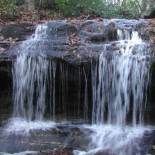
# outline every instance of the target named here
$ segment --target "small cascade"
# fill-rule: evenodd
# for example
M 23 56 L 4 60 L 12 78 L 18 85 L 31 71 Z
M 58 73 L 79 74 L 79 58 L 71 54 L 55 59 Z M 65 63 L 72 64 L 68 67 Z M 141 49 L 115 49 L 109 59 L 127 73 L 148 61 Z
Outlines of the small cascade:
M 92 71 L 92 76 L 94 76 L 92 83 L 93 89 L 92 87 L 93 93 L 93 110 L 92 119 L 93 123 L 104 124 L 106 123 L 118 125 L 126 125 L 128 120 L 129 115 L 132 115 L 132 124 L 135 125 L 143 122 L 143 117 L 147 99 L 147 90 L 149 79 L 150 61 L 148 60 L 150 51 L 148 51 L 147 46 L 141 39 L 136 31 L 118 30 L 118 34 L 120 42 L 120 49 L 111 55 L 106 56 L 103 52 L 99 58 L 99 63 Z
M 88 121 L 88 75 L 87 71 L 84 66 L 82 67 L 74 67 L 44 54 L 44 44 L 49 40 L 48 35 L 48 28 L 47 24 L 41 24 L 43 25 L 38 25 L 34 34 L 32 37 L 22 43 L 22 51 L 18 51 L 18 55 L 13 67 L 12 74 L 13 72 L 13 98 L 14 102 L 13 111 L 13 117 L 18 118 L 17 121 L 19 121 L 19 118 L 24 119 L 28 121 L 44 121 L 45 119 L 55 121 L 59 118 L 64 120 L 75 119 L 81 119 Z M 69 104 L 71 99 L 75 99 L 73 100 L 71 105 Z M 82 107 L 83 101 L 84 103 L 84 107 Z M 77 96 L 74 95 L 78 92 Z
M 47 25 L 45 24 L 43 25 L 38 25 L 36 29 L 35 34 L 21 45 L 23 50 L 24 51 L 19 51 L 19 56 L 18 56 L 13 68 L 13 79 L 14 83 L 13 88 L 14 109 L 13 113 L 14 117 L 24 118 L 29 121 L 34 120 L 41 120 L 44 118 L 45 108 L 45 103 L 47 102 L 46 95 L 47 87 L 49 76 L 49 72 L 52 72 L 51 83 L 52 91 L 54 94 L 54 89 L 55 71 L 56 65 L 53 60 L 51 64 L 44 55 L 35 57 L 35 50 L 33 54 L 28 51 L 30 51 L 36 46 L 38 46 L 38 42 L 43 39 L 45 39 L 47 35 L 46 36 Z M 54 115 L 54 109 L 55 101 L 53 100 L 52 114 Z
M 45 108 L 45 104 L 47 101 L 46 97 L 47 93 L 47 86 L 49 78 L 49 73 L 52 72 L 51 78 L 50 76 L 50 87 L 52 91 L 53 101 L 52 100 L 53 105 L 51 109 L 50 109 L 53 116 L 55 115 L 55 98 L 54 100 L 55 94 L 55 74 L 56 64 L 54 61 L 51 63 L 45 58 L 39 56 L 39 57 L 35 58 L 25 54 L 21 54 L 17 59 L 14 65 L 13 76 L 14 82 L 14 113 L 13 113 L 15 117 L 20 117 L 25 118 L 29 120 L 41 120 L 44 118 Z
M 26 41 L 21 44 L 22 50 L 18 51 L 18 55 L 13 67 L 13 97 L 14 101 L 13 116 L 16 120 L 8 125 L 8 132 L 16 131 L 22 133 L 26 126 L 28 132 L 31 130 L 41 130 L 43 124 L 43 130 L 48 129 L 55 126 L 59 123 L 64 121 L 68 123 L 65 127 L 68 125 L 73 125 L 72 122 L 80 129 L 88 131 L 87 135 L 89 139 L 88 147 L 83 151 L 74 150 L 74 155 L 95 155 L 100 154 L 133 155 L 144 155 L 145 150 L 141 142 L 145 136 L 145 132 L 149 133 L 149 130 L 144 127 L 144 114 L 147 103 L 147 94 L 149 82 L 149 75 L 151 64 L 150 58 L 151 54 L 148 43 L 144 42 L 139 33 L 134 29 L 117 29 L 118 41 L 108 41 L 103 43 L 103 50 L 99 55 L 98 59 L 87 64 L 88 65 L 82 64 L 74 66 L 61 59 L 58 59 L 45 54 L 43 50 L 47 50 L 46 47 L 50 34 L 57 39 L 53 41 L 51 36 L 49 42 L 53 44 L 58 43 L 57 34 L 55 29 L 50 29 L 46 23 L 37 27 L 34 35 Z M 63 47 L 66 46 L 66 42 L 62 42 L 67 35 L 66 30 L 64 34 L 61 27 L 59 32 Z M 86 125 L 79 126 L 79 122 Z
M 41 50 L 45 49 L 41 47 L 45 44 L 39 42 L 44 42 L 48 40 L 48 28 L 47 24 L 37 26 L 35 34 L 21 45 L 22 49 L 19 54 L 13 68 L 14 94 L 14 111 L 13 113 L 14 117 L 21 117 L 30 120 L 43 120 L 48 112 L 48 118 L 55 120 L 58 112 L 62 114 L 64 118 L 68 119 L 69 118 L 74 108 L 75 117 L 81 117 L 81 113 L 84 121 L 90 120 L 90 111 L 93 124 L 105 124 L 105 123 L 117 125 L 126 125 L 131 117 L 131 125 L 142 124 L 143 122 L 144 111 L 147 100 L 147 88 L 149 83 L 150 57 L 150 53 L 147 43 L 143 42 L 137 31 L 130 29 L 117 29 L 118 41 L 115 42 L 116 50 L 109 54 L 106 48 L 110 45 L 105 45 L 104 51 L 100 55 L 97 63 L 92 63 L 91 70 L 92 100 L 92 106 L 89 98 L 90 94 L 90 89 L 88 76 L 89 72 L 84 66 L 82 67 L 74 68 L 72 72 L 73 76 L 69 73 L 72 69 L 61 62 L 59 63 L 55 60 L 48 57 Z M 70 87 L 75 87 L 73 83 L 69 83 L 69 81 L 77 81 L 77 89 L 76 104 L 69 105 L 65 102 L 68 102 Z
M 87 127 L 94 132 L 90 135 L 90 142 L 89 146 L 86 151 L 74 150 L 74 155 L 94 155 L 98 154 L 119 155 L 142 155 L 147 154 L 143 142 L 147 138 L 147 134 L 151 134 L 151 131 L 143 126 L 144 120 L 144 113 L 147 102 L 147 95 L 149 80 L 149 73 L 151 64 L 150 59 L 151 52 L 149 51 L 148 44 L 144 42 L 136 31 L 130 30 L 117 30 L 119 41 L 116 43 L 119 48 L 111 54 L 106 54 L 106 48 L 108 45 L 105 47 L 105 51 L 100 55 L 97 65 L 92 64 L 91 70 L 92 84 L 93 99 L 92 114 L 92 127 Z M 131 122 L 130 128 L 129 126 L 129 122 Z

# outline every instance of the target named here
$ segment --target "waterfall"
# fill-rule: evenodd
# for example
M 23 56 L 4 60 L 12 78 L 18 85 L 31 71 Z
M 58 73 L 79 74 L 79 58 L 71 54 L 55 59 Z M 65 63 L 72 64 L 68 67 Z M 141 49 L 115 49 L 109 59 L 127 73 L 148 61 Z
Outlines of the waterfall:
M 123 125 L 127 124 L 127 117 L 132 114 L 132 124 L 134 125 L 138 124 L 142 124 L 147 97 L 147 88 L 149 81 L 150 60 L 148 60 L 149 56 L 149 51 L 146 44 L 142 40 L 136 31 L 118 30 L 118 34 L 120 42 L 120 49 L 111 55 L 106 56 L 103 52 L 99 58 L 99 62 L 95 68 L 92 68 L 92 76 L 94 76 L 92 84 L 93 88 L 92 87 L 93 93 L 93 110 L 92 119 L 93 123 L 101 124 L 105 124 L 106 122 L 110 124 Z
M 92 118 L 92 126 L 88 126 L 93 132 L 90 136 L 90 142 L 89 146 L 86 151 L 74 150 L 74 155 L 94 155 L 98 154 L 119 155 L 143 155 L 147 152 L 144 147 L 143 142 L 146 136 L 144 135 L 147 133 L 151 133 L 151 131 L 143 126 L 144 114 L 145 109 L 147 102 L 147 92 L 149 81 L 149 73 L 151 64 L 150 59 L 150 55 L 151 53 L 148 47 L 148 43 L 145 43 L 141 38 L 138 32 L 134 30 L 119 30 L 119 28 L 117 32 L 119 41 L 115 42 L 115 46 L 119 46 L 118 50 L 112 51 L 113 53 L 110 55 L 106 45 L 103 53 L 100 54 L 99 59 L 95 66 L 93 63 L 91 69 L 93 99 Z M 129 127 L 129 117 L 131 124 Z
M 34 35 L 27 40 L 23 42 L 20 46 L 16 60 L 13 65 L 12 73 L 13 75 L 13 100 L 14 104 L 13 109 L 13 118 L 21 118 L 28 121 L 45 121 L 45 118 L 52 121 L 56 121 L 56 116 L 59 115 L 58 111 L 64 120 L 69 119 L 82 119 L 78 117 L 82 117 L 83 120 L 88 120 L 88 81 L 87 72 L 85 67 L 74 67 L 56 59 L 52 58 L 44 53 L 44 50 L 46 50 L 46 44 L 48 41 L 51 45 L 52 40 L 49 36 L 48 32 L 49 29 L 48 24 L 37 25 Z M 73 94 L 68 94 L 73 90 L 69 90 L 69 86 L 72 88 L 74 85 L 75 93 L 79 92 L 77 96 Z M 74 97 L 75 101 L 72 101 L 72 104 L 68 104 L 68 100 Z M 84 108 L 81 109 L 81 105 L 84 101 Z M 56 29 L 52 29 L 56 34 Z M 55 33 L 53 37 L 56 37 Z M 75 118 L 69 118 L 73 116 Z M 59 73 L 56 75 L 57 71 Z M 86 110 L 80 110 L 84 109 Z
M 13 77 L 14 85 L 13 89 L 14 105 L 13 117 L 21 117 L 30 120 L 43 120 L 48 110 L 48 114 L 52 120 L 56 120 L 57 111 L 63 113 L 66 120 L 71 114 L 74 108 L 73 116 L 77 117 L 81 117 L 81 112 L 83 115 L 83 119 L 85 122 L 89 120 L 89 114 L 90 110 L 88 96 L 89 83 L 88 82 L 88 74 L 85 67 L 80 67 L 72 73 L 70 73 L 70 69 L 63 66 L 63 62 L 58 65 L 54 59 L 49 58 L 40 50 L 44 49 L 44 44 L 39 44 L 41 40 L 45 44 L 48 39 L 48 28 L 47 24 L 42 24 L 37 27 L 34 35 L 21 45 L 22 49 L 19 53 L 13 67 Z M 91 112 L 92 124 L 106 124 L 104 123 L 119 125 L 126 125 L 130 116 L 132 125 L 141 124 L 143 123 L 143 119 L 145 107 L 147 100 L 147 88 L 149 81 L 150 60 L 149 62 L 150 53 L 147 43 L 143 42 L 137 31 L 130 29 L 117 29 L 118 41 L 114 43 L 118 50 L 114 51 L 110 54 L 106 51 L 109 45 L 105 45 L 104 51 L 100 55 L 97 62 L 92 64 L 91 68 L 92 102 L 93 102 Z M 76 104 L 68 105 L 66 99 L 68 96 L 68 85 L 74 85 L 68 83 L 69 79 L 74 81 L 78 80 L 77 86 L 78 92 Z M 60 78 L 56 77 L 56 72 L 62 75 Z M 56 101 L 56 96 L 61 99 Z M 56 91 L 60 93 L 57 96 Z M 73 77 L 70 75 L 73 74 Z
M 55 73 L 56 63 L 53 61 L 50 65 L 50 61 L 49 61 L 45 58 L 40 56 L 35 58 L 29 56 L 25 54 L 21 54 L 17 59 L 14 65 L 13 75 L 14 85 L 14 116 L 17 117 L 21 117 L 26 118 L 29 120 L 41 120 L 44 118 L 45 108 L 45 104 L 47 101 L 46 97 L 47 93 L 47 86 L 49 78 L 50 78 L 50 86 L 53 98 L 53 105 L 51 109 L 50 109 L 53 116 L 54 118 L 55 112 L 55 98 L 54 100 L 55 94 Z M 52 71 L 52 77 L 49 77 L 49 76 Z
M 73 143 L 74 147 L 80 150 L 74 150 L 74 155 L 93 155 L 97 154 L 122 155 L 144 155 L 147 151 L 148 145 L 144 147 L 147 142 L 143 143 L 151 132 L 144 125 L 144 113 L 148 102 L 147 98 L 149 82 L 149 74 L 151 66 L 151 53 L 149 43 L 143 40 L 135 25 L 126 26 L 123 21 L 117 31 L 118 41 L 106 41 L 97 43 L 86 42 L 86 47 L 99 47 L 100 51 L 89 62 L 77 64 L 71 64 L 65 59 L 57 58 L 52 56 L 57 52 L 66 46 L 67 33 L 68 29 L 63 24 L 63 22 L 59 22 L 59 33 L 57 30 L 57 22 L 46 24 L 38 25 L 34 34 L 20 45 L 17 57 L 13 64 L 12 74 L 13 76 L 13 118 L 7 125 L 6 133 L 20 133 L 22 136 L 24 132 L 29 133 L 39 130 L 40 136 L 44 139 L 42 143 L 46 143 L 47 137 L 50 142 L 49 149 L 52 140 L 48 137 L 59 137 L 57 133 L 57 129 L 65 130 L 61 135 L 60 140 L 64 139 L 66 143 L 72 144 L 72 140 L 76 139 L 79 144 L 79 136 L 88 138 L 86 147 Z M 45 133 L 46 139 L 40 131 L 48 129 L 48 134 Z M 72 130 L 75 130 L 71 139 L 66 138 L 73 134 L 66 134 Z M 61 47 L 55 50 L 58 44 L 61 44 Z M 51 131 L 54 127 L 58 128 L 52 132 Z M 36 136 L 33 145 L 37 138 L 37 134 L 33 134 Z M 76 49 L 73 53 L 76 54 Z
M 47 36 L 46 32 L 47 28 L 46 24 L 43 25 L 38 25 L 36 29 L 35 34 L 21 45 L 23 51 L 19 51 L 19 55 L 18 55 L 13 67 L 13 93 L 14 107 L 13 116 L 16 117 L 23 118 L 30 121 L 33 120 L 43 120 L 45 112 L 46 105 L 44 104 L 48 101 L 46 95 L 47 97 L 47 90 L 48 92 L 47 86 L 50 81 L 50 87 L 52 99 L 52 107 L 49 108 L 50 112 L 54 119 L 55 113 L 55 82 L 56 66 L 56 62 L 54 61 L 49 61 L 46 56 L 42 54 L 38 54 L 38 56 L 34 53 L 38 51 L 34 48 L 38 46 L 37 50 L 42 50 L 40 49 L 39 48 L 39 41 L 44 40 L 45 40 Z M 30 53 L 32 49 L 33 53 Z

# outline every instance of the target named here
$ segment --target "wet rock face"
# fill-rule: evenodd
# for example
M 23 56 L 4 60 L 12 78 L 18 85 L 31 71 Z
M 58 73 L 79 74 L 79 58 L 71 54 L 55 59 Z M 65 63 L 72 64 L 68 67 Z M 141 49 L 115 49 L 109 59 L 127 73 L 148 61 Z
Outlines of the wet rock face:
M 11 70 L 12 62 L 10 61 L 2 60 L 4 61 L 0 60 L 0 104 L 1 102 L 0 107 L 0 124 L 8 119 L 8 118 L 11 113 L 12 105 L 11 107 L 12 99 L 12 79 Z
M 155 18 L 155 10 L 154 10 L 148 15 L 143 17 L 146 19 L 150 19 Z
M 118 39 L 117 32 L 116 24 L 113 22 L 110 23 L 106 26 L 104 31 L 106 35 L 107 40 L 110 41 L 116 41 Z
M 150 19 L 149 18 L 147 27 L 145 27 L 145 34 L 149 37 L 147 37 L 151 44 L 154 46 L 155 40 L 155 20 L 154 19 Z
M 87 40 L 93 43 L 99 43 L 107 41 L 112 41 L 117 40 L 117 31 L 116 26 L 114 22 L 110 22 L 108 25 L 104 25 L 104 23 L 100 21 L 101 22 L 91 21 L 87 21 L 82 24 L 80 29 L 81 39 L 85 38 L 84 42 L 88 41 Z
M 146 106 L 148 107 L 147 110 L 146 119 L 150 120 L 150 122 L 148 123 L 154 124 L 155 112 L 154 113 L 155 109 L 155 104 L 154 106 L 155 100 L 155 96 L 154 98 L 155 90 L 155 63 L 154 61 L 151 67 L 151 72 L 150 81 L 148 93 L 149 94 L 148 97 L 149 104 Z
M 74 117 L 78 107 L 79 112 L 82 111 L 85 98 L 86 97 L 88 98 L 88 110 L 91 114 L 92 99 L 91 86 L 91 65 L 92 61 L 97 59 L 101 52 L 105 52 L 110 58 L 112 54 L 119 51 L 120 47 L 117 41 L 118 40 L 117 29 L 130 29 L 134 28 L 139 30 L 145 26 L 145 22 L 134 20 L 129 21 L 124 19 L 122 20 L 113 20 L 111 21 L 107 20 L 99 21 L 95 20 L 81 21 L 52 21 L 40 27 L 35 35 L 33 35 L 34 41 L 33 39 L 28 42 L 24 42 L 24 46 L 22 46 L 22 43 L 13 47 L 7 51 L 5 57 L 10 58 L 11 55 L 16 56 L 20 50 L 21 51 L 26 50 L 22 47 L 26 47 L 32 44 L 26 52 L 38 55 L 42 53 L 46 54 L 50 59 L 54 58 L 57 63 L 56 80 L 56 102 L 58 107 L 61 107 L 62 104 L 65 105 L 62 110 L 57 108 L 57 113 L 62 114 L 67 108 L 67 117 L 70 117 L 69 113 Z M 18 26 L 18 25 L 9 25 L 5 28 L 1 29 L 1 32 L 5 38 L 11 37 L 15 38 L 18 37 L 20 41 L 27 38 L 25 37 L 33 32 L 33 25 Z M 87 96 L 85 96 L 85 89 L 86 85 L 88 87 L 88 91 Z M 8 90 L 8 85 L 3 86 L 4 83 L 2 81 L 2 90 L 5 86 Z M 9 78 L 4 76 L 1 80 L 4 81 Z M 11 77 L 11 69 L 8 73 L 9 77 Z M 65 83 L 69 87 L 67 88 L 63 87 Z M 0 72 L 4 75 L 7 73 Z M 47 114 L 48 112 L 48 107 L 47 108 Z M 7 91 L 10 93 L 10 90 Z M 0 56 L 2 57 L 2 53 Z M 83 113 L 80 115 L 84 115 Z
M 73 155 L 73 151 L 72 150 L 68 148 L 63 148 L 65 149 L 61 148 L 63 149 L 59 148 L 61 149 L 55 149 L 51 151 L 43 153 L 39 153 L 38 155 Z
M 12 46 L 16 45 L 16 43 L 27 39 L 28 36 L 32 35 L 33 31 L 34 33 L 35 27 L 33 24 L 26 23 L 24 24 L 12 24 L 4 25 L 0 25 L 0 54 L 5 52 Z
M 117 31 L 119 29 L 129 29 L 128 30 L 133 28 L 137 30 L 141 33 L 141 31 L 145 25 L 145 22 L 141 21 L 133 20 L 130 21 L 122 19 L 123 20 L 105 20 L 101 21 L 95 20 L 81 21 L 77 20 L 69 21 L 51 21 L 45 24 L 39 28 L 37 28 L 36 33 L 35 40 L 31 41 L 32 46 L 29 48 L 29 52 L 38 54 L 39 53 L 44 53 L 49 56 L 59 58 L 64 60 L 70 63 L 75 64 L 83 62 L 89 62 L 93 59 L 99 56 L 101 52 L 105 51 L 106 44 L 112 45 L 118 40 L 118 36 Z M 23 27 L 17 27 L 12 25 L 5 28 L 7 29 L 2 30 L 4 36 L 7 37 L 9 36 L 18 37 L 22 40 L 26 34 L 30 31 Z M 18 50 L 19 51 L 23 50 L 23 46 L 19 45 L 15 46 L 9 50 L 9 53 L 16 55 Z M 12 29 L 19 29 L 18 34 L 20 36 L 16 36 L 17 31 Z M 10 31 L 10 34 L 6 33 Z M 146 35 L 143 33 L 144 37 Z
M 72 127 L 68 125 L 59 125 L 52 129 L 46 130 L 48 131 L 38 130 L 31 130 L 27 133 L 25 135 L 25 131 L 21 131 L 20 134 L 14 133 L 11 130 L 12 134 L 2 134 L 2 132 L 0 129 L 0 146 L 1 152 L 22 152 L 25 150 L 33 150 L 40 153 L 39 155 L 43 155 L 47 153 L 51 153 L 55 152 L 59 154 L 59 152 L 66 152 L 70 154 L 74 150 L 81 150 L 79 149 L 85 150 L 87 149 L 90 141 L 90 136 L 93 132 L 89 129 L 81 129 L 77 127 Z
M 8 38 L 16 38 L 20 41 L 24 40 L 34 32 L 34 26 L 31 24 L 18 24 L 20 25 L 16 24 L 9 24 L 11 25 L 7 25 L 1 28 L 0 33 L 5 39 Z
M 54 34 L 55 35 L 59 36 L 60 35 L 68 35 L 73 33 L 77 33 L 77 28 L 73 25 L 69 23 L 67 23 L 64 21 L 54 21 L 47 23 L 48 29 L 47 28 L 47 33 L 49 36 Z
M 99 151 L 93 155 L 118 155 L 114 153 L 110 150 L 101 150 Z

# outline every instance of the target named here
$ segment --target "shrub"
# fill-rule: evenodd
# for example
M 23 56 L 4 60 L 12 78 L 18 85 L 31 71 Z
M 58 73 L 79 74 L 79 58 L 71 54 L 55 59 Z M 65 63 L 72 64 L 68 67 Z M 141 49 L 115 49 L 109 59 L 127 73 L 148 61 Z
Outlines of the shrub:
M 15 1 L 13 0 L 0 0 L 0 17 L 13 17 L 15 15 L 16 11 Z
M 140 6 L 138 2 L 139 0 L 126 0 L 121 4 L 123 5 L 117 4 L 108 3 L 104 0 L 67 0 L 56 0 L 56 3 L 59 9 L 62 11 L 64 15 L 69 16 L 78 16 L 82 13 L 93 13 L 100 16 L 105 17 L 122 17 L 131 18 L 135 18 L 140 16 Z
M 16 6 L 23 5 L 25 1 L 23 0 L 15 0 L 15 4 L 18 5 Z
M 75 0 L 56 0 L 56 3 L 58 7 L 62 12 L 63 10 L 64 15 L 68 16 L 72 15 L 73 16 L 78 16 L 82 13 L 90 13 L 95 11 L 99 5 L 100 4 L 102 3 L 102 0 L 77 0 L 79 1 Z
M 34 3 L 35 1 L 35 6 L 36 8 L 47 9 L 52 9 L 54 6 L 54 0 L 35 0 Z

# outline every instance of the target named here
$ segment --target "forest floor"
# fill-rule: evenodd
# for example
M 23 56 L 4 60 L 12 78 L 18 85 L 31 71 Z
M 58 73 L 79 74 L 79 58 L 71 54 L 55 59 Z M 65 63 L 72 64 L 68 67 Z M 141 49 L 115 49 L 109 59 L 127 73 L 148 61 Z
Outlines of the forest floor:
M 17 10 L 17 15 L 11 18 L 9 17 L 1 17 L 0 15 L 0 53 L 1 53 L 7 50 L 10 46 L 15 44 L 16 42 L 21 41 L 21 40 L 17 38 L 7 37 L 9 38 L 4 37 L 1 33 L 1 31 L 5 26 L 10 25 L 24 25 L 22 24 L 35 25 L 40 24 L 50 20 L 66 20 L 70 22 L 71 22 L 74 20 L 78 22 L 82 21 L 95 19 L 96 20 L 101 21 L 104 19 L 93 14 L 81 14 L 81 16 L 75 17 L 65 17 L 59 12 L 48 10 L 42 10 L 26 11 L 21 7 L 20 6 Z M 155 19 L 148 19 L 149 23 L 150 23 L 146 28 L 146 33 L 149 33 L 151 39 L 150 40 L 151 43 L 155 43 Z
M 69 16 L 71 17 L 66 17 L 61 13 L 59 11 L 45 10 L 37 10 L 31 11 L 25 10 L 21 7 L 19 7 L 18 9 L 17 7 L 17 12 L 16 16 L 10 17 L 1 17 L 0 15 L 0 24 L 6 24 L 11 22 L 12 23 L 26 23 L 24 22 L 33 23 L 40 23 L 51 20 L 66 20 L 64 19 L 71 20 L 75 19 L 80 20 L 84 20 L 100 18 L 100 17 L 97 16 L 93 14 L 81 14 L 81 15 L 77 17 Z

